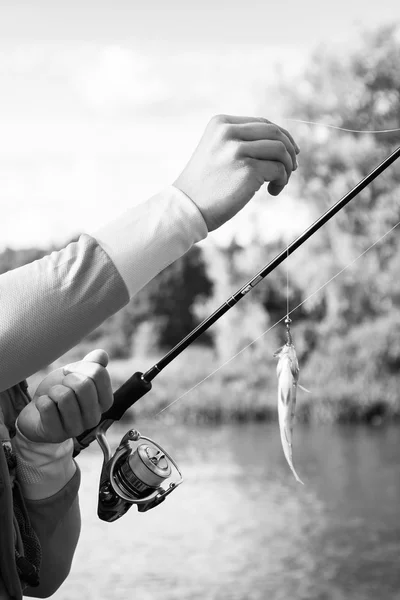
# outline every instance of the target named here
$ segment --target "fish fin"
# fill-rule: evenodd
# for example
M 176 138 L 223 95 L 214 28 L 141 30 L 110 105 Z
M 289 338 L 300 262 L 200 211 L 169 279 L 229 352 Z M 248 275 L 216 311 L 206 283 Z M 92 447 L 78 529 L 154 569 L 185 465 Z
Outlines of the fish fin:
M 284 347 L 285 346 L 282 346 L 276 350 L 273 354 L 273 357 L 279 357 L 280 352 L 281 352 Z
M 293 460 L 291 455 L 292 451 L 292 443 L 288 441 L 287 435 L 285 430 L 285 437 L 287 441 L 289 447 L 290 453 L 290 459 L 289 461 L 287 456 L 286 459 L 293 474 L 297 482 L 303 485 L 305 485 L 303 481 L 301 480 L 296 471 L 293 464 Z
M 310 390 L 306 389 L 306 388 L 299 384 L 297 384 L 299 388 L 303 391 L 307 393 L 311 393 Z
M 293 468 L 293 473 L 296 479 L 296 481 L 304 486 L 305 485 L 303 481 L 301 480 Z

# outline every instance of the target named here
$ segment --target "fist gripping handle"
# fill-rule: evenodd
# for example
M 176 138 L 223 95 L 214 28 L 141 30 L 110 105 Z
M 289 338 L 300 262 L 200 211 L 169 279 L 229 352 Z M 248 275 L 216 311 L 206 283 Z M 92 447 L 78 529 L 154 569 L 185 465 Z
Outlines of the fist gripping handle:
M 99 425 L 108 421 L 108 426 L 104 428 L 106 429 L 111 425 L 113 421 L 119 420 L 129 408 L 152 388 L 152 384 L 144 379 L 142 373 L 136 371 L 114 394 L 114 401 L 109 410 L 102 414 L 101 420 L 97 426 L 87 430 L 75 438 L 74 443 L 74 456 L 78 455 L 80 451 L 90 445 L 90 443 L 96 439 L 96 432 Z

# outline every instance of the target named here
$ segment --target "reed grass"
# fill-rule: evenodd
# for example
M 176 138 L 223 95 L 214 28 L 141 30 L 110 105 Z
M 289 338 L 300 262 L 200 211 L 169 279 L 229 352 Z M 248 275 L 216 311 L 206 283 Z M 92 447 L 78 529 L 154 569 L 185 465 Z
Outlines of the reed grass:
M 151 391 L 142 398 L 123 417 L 128 422 L 137 419 L 156 419 L 168 423 L 212 424 L 269 421 L 277 420 L 276 396 L 277 392 L 276 364 L 271 347 L 263 345 L 248 348 L 226 364 L 213 350 L 198 346 L 189 347 L 154 379 Z M 351 336 L 345 339 L 333 337 L 329 345 L 314 353 L 300 371 L 300 383 L 311 392 L 306 393 L 299 389 L 297 396 L 296 420 L 305 423 L 366 423 L 379 424 L 383 422 L 400 420 L 399 379 L 396 369 L 388 370 L 383 368 L 380 356 L 385 354 L 386 346 L 375 343 L 373 347 L 356 332 L 357 344 L 353 347 L 354 340 Z M 136 371 L 144 372 L 157 362 L 160 356 L 136 355 L 128 359 L 111 359 L 108 368 L 111 376 L 114 391 Z M 48 371 L 72 361 L 79 360 L 92 349 L 81 346 L 70 351 L 47 369 L 34 375 L 28 380 L 31 394 Z

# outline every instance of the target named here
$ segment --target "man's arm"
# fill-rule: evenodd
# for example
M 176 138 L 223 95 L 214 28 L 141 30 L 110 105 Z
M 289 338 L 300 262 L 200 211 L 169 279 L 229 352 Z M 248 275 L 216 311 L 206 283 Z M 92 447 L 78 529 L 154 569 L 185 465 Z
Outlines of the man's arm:
M 140 207 L 136 207 L 92 236 L 82 236 L 78 242 L 45 258 L 0 276 L 0 300 L 2 307 L 0 318 L 0 355 L 2 359 L 0 390 L 7 389 L 55 360 L 123 306 L 132 296 L 161 270 L 181 256 L 197 241 L 222 224 L 243 208 L 265 181 L 269 181 L 269 192 L 276 196 L 288 182 L 292 169 L 297 168 L 295 154 L 299 151 L 289 133 L 261 118 L 223 116 L 211 120 L 199 145 L 185 169 L 172 187 Z M 69 440 L 56 445 L 61 454 L 58 458 L 65 469 L 65 486 L 48 498 L 29 497 L 29 491 L 24 490 L 33 524 L 44 544 L 44 568 L 56 571 L 54 581 L 43 581 L 41 593 L 47 595 L 58 588 L 68 573 L 79 534 L 80 519 L 77 501 L 79 471 L 73 461 Z M 25 460 L 20 445 L 19 454 L 30 466 L 26 477 L 47 473 L 47 484 L 54 470 L 50 463 L 57 464 L 53 444 L 48 444 L 43 453 L 49 452 L 49 467 L 40 454 L 28 446 Z M 59 545 L 64 535 L 69 542 L 66 548 Z M 59 555 L 53 548 L 62 549 Z
M 57 252 L 0 276 L 0 354 L 1 358 L 0 391 L 8 388 L 47 366 L 77 344 L 106 319 L 124 306 L 132 296 L 165 267 L 188 251 L 193 244 L 207 235 L 207 229 L 199 210 L 182 192 L 171 186 L 141 205 L 135 207 L 91 236 L 83 234 L 78 241 Z
M 72 458 L 73 447 L 72 438 L 98 423 L 101 414 L 111 406 L 113 399 L 110 376 L 107 370 L 108 356 L 103 350 L 93 350 L 82 360 L 54 370 L 45 377 L 38 387 L 32 401 L 21 411 L 16 422 L 16 434 L 12 441 L 17 459 L 17 479 L 22 491 L 32 526 L 39 538 L 42 550 L 42 561 L 40 571 L 40 587 L 32 589 L 32 596 L 46 597 L 54 593 L 68 575 L 80 532 L 80 514 L 78 500 L 80 473 L 78 466 Z
M 230 219 L 246 205 L 265 182 L 269 182 L 268 189 L 273 196 L 279 194 L 288 182 L 292 172 L 297 168 L 296 154 L 299 150 L 290 134 L 285 130 L 263 118 L 241 117 L 220 115 L 211 119 L 193 155 L 174 185 L 142 205 L 133 209 L 92 236 L 84 236 L 63 250 L 0 276 L 0 354 L 1 358 L 0 391 L 8 388 L 31 375 L 55 360 L 127 303 L 132 296 L 165 267 L 188 251 L 191 246 Z

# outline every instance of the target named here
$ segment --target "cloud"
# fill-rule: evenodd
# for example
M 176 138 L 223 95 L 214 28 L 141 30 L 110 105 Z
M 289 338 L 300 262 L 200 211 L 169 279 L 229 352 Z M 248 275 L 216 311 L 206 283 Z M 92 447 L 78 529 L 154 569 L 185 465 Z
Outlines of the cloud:
M 161 73 L 156 73 L 154 69 L 154 62 L 143 54 L 138 53 L 129 48 L 125 48 L 117 45 L 110 45 L 99 49 L 95 56 L 85 63 L 82 68 L 78 68 L 77 83 L 78 90 L 89 107 L 93 108 L 100 112 L 117 112 L 123 109 L 134 111 L 136 107 L 150 104 L 156 99 L 160 101 L 171 93 L 169 83 Z
M 154 50 L 148 54 L 143 50 L 114 44 L 99 49 L 86 61 L 81 62 L 76 80 L 77 89 L 88 106 L 99 113 L 119 115 L 124 117 L 147 114 L 168 115 L 187 114 L 220 106 L 238 107 L 253 104 L 254 94 L 274 79 L 277 64 L 287 73 L 298 72 L 306 57 L 294 49 L 279 47 L 253 46 L 249 44 L 230 47 L 218 46 L 200 51 L 183 52 L 171 49 L 157 54 Z
M 74 42 L 64 43 L 52 43 L 12 45 L 0 50 L 0 73 L 2 85 L 0 120 L 9 121 L 13 119 L 33 122 L 42 117 L 67 122 L 87 122 L 97 118 L 138 121 L 145 115 L 154 117 L 186 115 L 228 107 L 223 112 L 244 109 L 254 104 L 255 95 L 263 93 L 276 76 L 277 68 L 289 76 L 300 69 L 307 55 L 291 47 L 244 44 L 212 46 L 200 51 L 193 50 L 185 52 L 176 47 L 142 47 L 126 44 L 109 44 Z
M 120 44 L 75 43 L 53 43 L 11 46 L 0 54 L 0 75 L 4 92 L 0 96 L 0 160 L 3 174 L 2 183 L 3 216 L 0 232 L 2 243 L 16 246 L 64 241 L 68 236 L 105 222 L 129 206 L 150 196 L 175 179 L 191 155 L 210 117 L 215 113 L 252 114 L 265 92 L 268 81 L 274 82 L 275 62 L 281 60 L 285 69 L 298 68 L 302 59 L 289 50 L 259 46 L 210 47 L 204 51 L 183 53 L 171 47 L 164 52 Z

